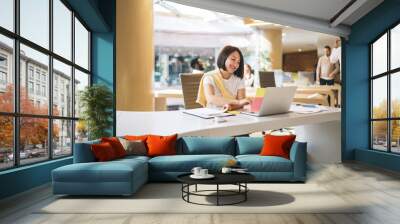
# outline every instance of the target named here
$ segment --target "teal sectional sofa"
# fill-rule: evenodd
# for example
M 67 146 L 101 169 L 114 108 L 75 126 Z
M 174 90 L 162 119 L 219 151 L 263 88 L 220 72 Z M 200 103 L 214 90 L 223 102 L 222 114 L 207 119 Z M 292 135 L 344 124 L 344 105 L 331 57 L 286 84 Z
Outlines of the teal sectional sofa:
M 290 159 L 272 156 L 258 156 L 263 145 L 263 138 L 247 137 L 182 137 L 176 142 L 177 155 L 152 157 L 140 156 L 128 156 L 121 159 L 105 162 L 96 162 L 89 145 L 100 142 L 96 141 L 75 144 L 74 163 L 66 166 L 60 167 L 52 171 L 52 185 L 54 194 L 81 195 L 132 195 L 143 185 L 149 181 L 155 182 L 168 181 L 176 181 L 176 177 L 181 174 L 190 172 L 193 167 L 199 166 L 208 169 L 212 172 L 218 172 L 226 165 L 228 160 L 236 160 L 240 167 L 245 168 L 256 177 L 256 181 L 263 182 L 274 182 L 278 181 L 293 182 L 304 182 L 306 178 L 306 169 L 307 147 L 306 143 L 296 142 L 291 146 Z

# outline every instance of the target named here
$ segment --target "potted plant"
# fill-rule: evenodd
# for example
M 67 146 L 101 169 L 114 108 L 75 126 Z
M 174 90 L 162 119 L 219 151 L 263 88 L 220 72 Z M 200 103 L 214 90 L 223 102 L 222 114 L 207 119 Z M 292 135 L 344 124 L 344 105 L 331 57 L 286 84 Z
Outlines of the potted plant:
M 112 116 L 113 100 L 112 93 L 109 88 L 104 85 L 100 84 L 96 84 L 87 87 L 79 94 L 80 98 L 79 105 L 82 110 L 81 117 L 83 121 L 81 124 L 85 124 L 87 128 L 89 141 L 90 140 L 96 139 L 110 135 L 108 131 L 112 125 Z

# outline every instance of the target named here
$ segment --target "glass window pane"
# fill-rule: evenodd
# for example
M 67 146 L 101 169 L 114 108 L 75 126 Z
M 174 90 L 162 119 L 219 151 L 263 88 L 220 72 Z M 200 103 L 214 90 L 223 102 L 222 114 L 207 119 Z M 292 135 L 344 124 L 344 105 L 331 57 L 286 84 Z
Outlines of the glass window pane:
M 400 118 L 400 88 L 399 90 L 400 82 L 400 72 L 396 73 L 391 75 L 391 116 L 393 117 Z
M 53 62 L 53 115 L 67 117 L 72 117 L 72 83 L 71 66 L 65 64 L 59 61 L 54 59 Z
M 14 24 L 13 20 L 14 14 L 14 0 L 1 0 L 0 3 L 0 26 L 7 29 L 11 31 L 14 31 Z
M 13 40 L 2 35 L 0 35 L 0 111 L 5 112 L 14 112 L 14 84 L 13 61 Z
M 373 76 L 380 74 L 387 71 L 387 34 L 385 34 L 374 43 L 373 44 L 372 62 L 373 70 Z
M 87 127 L 86 122 L 82 120 L 79 120 L 75 122 L 75 143 L 79 142 L 83 142 L 88 141 L 88 131 Z
M 21 43 L 20 64 L 20 107 L 21 113 L 30 114 L 34 114 L 47 115 L 48 113 L 49 98 L 48 89 L 49 82 L 48 75 L 48 64 L 49 58 L 48 56 L 22 44 Z
M 89 69 L 89 33 L 86 29 L 76 17 L 75 20 L 75 63 L 86 69 Z
M 49 43 L 49 0 L 34 0 L 36 1 L 28 0 L 20 0 L 20 32 L 22 36 L 31 41 L 43 47 L 48 49 Z
M 391 30 L 391 69 L 394 69 L 400 67 L 400 24 Z
M 54 158 L 64 156 L 73 154 L 72 153 L 72 121 L 70 120 L 53 120 L 53 156 Z
M 25 164 L 32 163 L 49 159 L 48 146 L 48 119 L 39 118 L 21 117 L 20 120 L 20 164 Z
M 80 103 L 80 92 L 84 90 L 87 85 L 88 87 L 89 83 L 89 75 L 80 71 L 80 70 L 75 69 L 75 110 L 75 117 L 80 117 L 81 112 Z
M 13 144 L 13 128 L 14 130 L 13 122 L 13 118 L 9 116 L 0 116 L 0 166 L 0 170 L 7 168 L 12 167 L 14 163 Z
M 387 118 L 387 78 L 386 76 L 375 79 L 374 78 L 372 85 L 373 91 L 372 95 L 373 99 L 372 98 L 373 109 L 373 113 L 372 118 Z
M 58 54 L 70 60 L 71 60 L 71 56 L 72 46 L 71 42 L 72 34 L 72 23 L 71 25 L 72 12 L 59 0 L 53 0 L 53 18 L 54 16 L 53 25 L 53 51 Z
M 391 151 L 393 152 L 400 153 L 400 120 L 395 120 L 391 121 Z
M 372 124 L 372 133 L 373 149 L 385 151 L 387 151 L 387 121 L 373 121 Z

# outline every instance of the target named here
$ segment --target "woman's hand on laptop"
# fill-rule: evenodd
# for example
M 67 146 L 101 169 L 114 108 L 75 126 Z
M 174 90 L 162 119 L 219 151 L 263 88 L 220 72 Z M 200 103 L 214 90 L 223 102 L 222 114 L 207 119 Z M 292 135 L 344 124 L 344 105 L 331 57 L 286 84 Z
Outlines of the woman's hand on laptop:
M 234 102 L 229 103 L 224 105 L 223 108 L 223 110 L 224 112 L 229 111 L 241 109 L 246 105 L 250 104 L 251 102 L 251 100 L 247 99 L 243 99 L 241 100 L 237 100 Z
M 239 100 L 239 103 L 238 104 L 242 106 L 242 107 L 251 103 L 251 100 L 247 98 Z

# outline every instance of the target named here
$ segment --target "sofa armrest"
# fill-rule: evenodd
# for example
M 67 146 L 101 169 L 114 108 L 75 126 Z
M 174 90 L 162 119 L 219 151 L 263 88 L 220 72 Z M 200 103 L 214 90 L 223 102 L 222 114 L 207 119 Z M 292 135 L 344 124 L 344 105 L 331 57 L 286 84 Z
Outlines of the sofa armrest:
M 307 166 L 307 143 L 305 142 L 294 142 L 291 148 L 290 155 L 290 159 L 293 163 L 293 177 L 295 181 L 304 181 L 306 180 Z
M 99 140 L 97 140 L 93 141 L 80 143 L 75 143 L 74 148 L 73 159 L 73 163 L 78 163 L 95 162 L 96 160 L 91 150 L 91 146 L 92 144 L 96 144 L 100 142 Z

